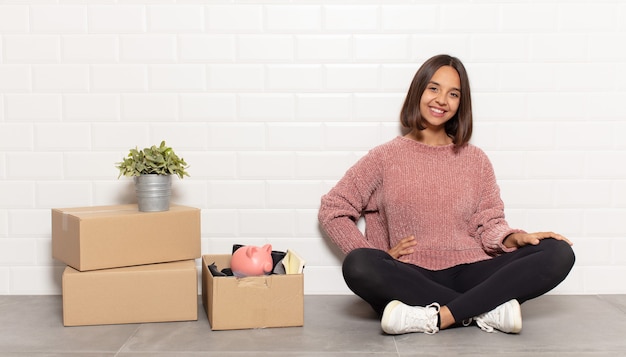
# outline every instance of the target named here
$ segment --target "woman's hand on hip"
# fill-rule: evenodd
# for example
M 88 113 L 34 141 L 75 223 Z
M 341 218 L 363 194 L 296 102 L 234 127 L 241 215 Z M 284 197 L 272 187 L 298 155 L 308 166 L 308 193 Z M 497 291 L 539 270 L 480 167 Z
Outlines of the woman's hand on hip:
M 412 254 L 414 251 L 413 247 L 417 244 L 414 236 L 411 236 L 404 238 L 388 251 L 386 252 L 390 255 L 395 259 L 404 262 L 408 262 L 408 255 Z

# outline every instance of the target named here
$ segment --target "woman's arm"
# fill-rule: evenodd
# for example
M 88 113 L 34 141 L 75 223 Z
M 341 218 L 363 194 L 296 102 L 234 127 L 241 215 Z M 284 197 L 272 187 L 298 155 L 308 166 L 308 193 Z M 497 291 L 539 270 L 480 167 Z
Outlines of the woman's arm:
M 510 246 L 504 244 L 505 237 L 518 233 L 522 234 L 527 233 L 522 230 L 511 228 L 505 218 L 504 209 L 504 204 L 501 198 L 493 167 L 485 153 L 481 152 L 480 172 L 478 182 L 480 186 L 479 192 L 478 205 L 476 211 L 473 215 L 470 222 L 472 235 L 481 242 L 484 250 L 489 254 L 498 254 L 515 250 L 518 247 L 514 245 Z
M 352 166 L 331 190 L 322 197 L 318 217 L 321 226 L 332 241 L 345 253 L 349 252 L 357 248 L 374 248 L 373 244 L 369 242 L 359 229 L 356 224 L 366 210 L 370 214 L 377 214 L 374 200 L 371 200 L 381 181 L 380 167 L 373 155 L 369 153 Z

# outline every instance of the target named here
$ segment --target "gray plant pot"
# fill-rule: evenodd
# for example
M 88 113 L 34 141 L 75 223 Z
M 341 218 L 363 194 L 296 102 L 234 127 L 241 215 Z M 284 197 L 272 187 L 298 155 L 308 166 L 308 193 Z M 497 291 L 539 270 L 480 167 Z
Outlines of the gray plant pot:
M 146 174 L 144 175 L 134 177 L 135 187 L 138 203 L 138 209 L 142 212 L 150 212 L 167 211 L 169 210 L 171 191 L 171 175 Z

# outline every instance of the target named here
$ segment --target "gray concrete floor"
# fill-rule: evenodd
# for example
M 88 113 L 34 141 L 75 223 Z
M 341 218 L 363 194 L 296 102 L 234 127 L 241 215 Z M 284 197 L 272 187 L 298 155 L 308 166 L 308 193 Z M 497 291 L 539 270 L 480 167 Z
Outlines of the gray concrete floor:
M 434 335 L 415 334 L 388 336 L 381 332 L 379 322 L 368 306 L 355 296 L 305 296 L 305 327 L 225 331 L 211 331 L 204 309 L 198 299 L 199 321 L 184 322 L 71 327 L 64 327 L 62 323 L 62 301 L 60 296 L 0 296 L 0 356 L 33 356 L 37 357 L 72 356 L 183 356 L 324 356 L 328 357 L 345 356 L 519 356 L 626 356 L 626 295 L 594 295 L 572 296 L 547 295 L 523 304 L 523 332 L 517 336 L 500 333 L 489 334 L 474 326 L 446 330 Z

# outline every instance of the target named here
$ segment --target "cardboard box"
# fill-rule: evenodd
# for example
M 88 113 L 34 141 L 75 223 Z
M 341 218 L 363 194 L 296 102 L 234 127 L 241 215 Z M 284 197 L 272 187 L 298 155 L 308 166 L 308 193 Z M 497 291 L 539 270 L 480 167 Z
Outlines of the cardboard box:
M 65 326 L 97 325 L 112 324 L 157 322 L 197 320 L 198 296 L 197 268 L 193 260 L 176 262 L 83 272 L 67 267 L 62 277 L 63 320 Z
M 230 276 L 224 277 L 213 277 L 208 268 L 208 264 L 215 263 L 219 270 L 229 267 L 231 255 L 202 255 L 202 299 L 212 330 L 222 330 L 277 327 L 304 326 L 304 313 L 303 274 L 273 275 L 238 278 Z
M 52 209 L 52 253 L 53 257 L 80 271 L 115 268 L 138 265 L 194 259 L 201 257 L 200 236 L 200 209 L 191 207 L 172 205 L 169 211 L 159 212 L 139 212 L 136 204 L 127 205 L 89 207 L 58 209 Z

